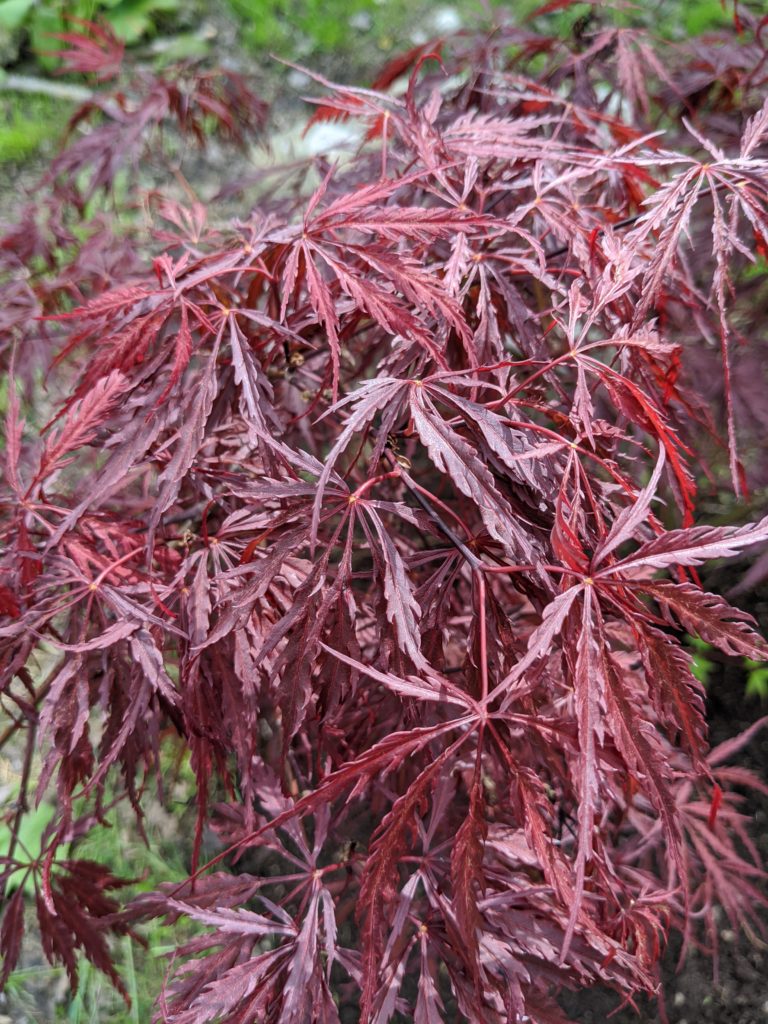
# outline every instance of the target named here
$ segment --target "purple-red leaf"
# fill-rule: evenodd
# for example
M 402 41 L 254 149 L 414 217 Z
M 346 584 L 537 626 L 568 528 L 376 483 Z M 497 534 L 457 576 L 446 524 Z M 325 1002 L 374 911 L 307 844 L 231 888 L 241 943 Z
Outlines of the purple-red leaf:
M 753 628 L 755 621 L 751 615 L 733 607 L 718 595 L 707 593 L 690 583 L 675 584 L 669 581 L 638 582 L 635 588 L 652 597 L 663 606 L 671 610 L 676 618 L 687 632 L 699 636 L 728 654 L 745 656 L 757 660 L 768 660 L 768 644 Z

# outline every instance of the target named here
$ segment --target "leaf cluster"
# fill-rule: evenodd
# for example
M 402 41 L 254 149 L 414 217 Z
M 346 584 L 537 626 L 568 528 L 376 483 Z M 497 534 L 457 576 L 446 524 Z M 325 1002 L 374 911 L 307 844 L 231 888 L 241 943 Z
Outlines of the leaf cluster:
M 594 28 L 571 50 L 557 39 L 516 28 L 416 49 L 385 71 L 371 90 L 322 81 L 315 118 L 355 118 L 364 141 L 347 164 L 292 167 L 244 218 L 222 226 L 199 201 L 155 200 L 152 240 L 82 219 L 122 162 L 138 159 L 148 129 L 170 115 L 194 137 L 201 109 L 237 140 L 263 113 L 242 84 L 210 75 L 183 81 L 144 80 L 134 101 L 110 94 L 76 115 L 81 126 L 97 107 L 103 116 L 53 163 L 42 199 L 0 241 L 9 384 L 0 594 L 3 703 L 27 748 L 14 834 L 27 806 L 32 753 L 43 752 L 37 793 L 54 792 L 58 810 L 34 861 L 12 840 L 4 877 L 24 869 L 33 881 L 44 949 L 76 978 L 75 947 L 115 980 L 106 936 L 150 917 L 190 918 L 210 929 L 176 949 L 156 1017 L 177 1024 L 335 1022 L 352 1012 L 363 1021 L 563 1022 L 556 995 L 565 987 L 611 986 L 623 1001 L 659 989 L 658 960 L 671 927 L 712 950 L 718 906 L 734 925 L 760 930 L 762 870 L 739 809 L 739 788 L 762 783 L 726 762 L 752 734 L 710 750 L 701 688 L 681 634 L 695 634 L 727 655 L 765 660 L 768 650 L 751 617 L 700 586 L 697 568 L 768 541 L 768 520 L 722 527 L 696 520 L 701 447 L 721 438 L 694 384 L 698 353 L 715 346 L 724 383 L 722 452 L 738 495 L 748 489 L 731 386 L 739 272 L 766 243 L 768 189 L 765 33 L 748 19 L 719 42 L 660 53 L 635 30 Z M 190 878 L 118 905 L 119 879 L 76 854 L 78 839 L 101 823 L 115 787 L 141 820 L 143 792 L 159 776 L 160 744 L 172 732 L 188 751 L 198 790 Z M 16 382 L 30 395 L 43 368 L 62 396 L 44 430 L 24 430 Z M 8 900 L 0 936 L 7 976 L 19 952 L 23 888 Z M 45 675 L 36 668 L 41 649 L 56 652 Z

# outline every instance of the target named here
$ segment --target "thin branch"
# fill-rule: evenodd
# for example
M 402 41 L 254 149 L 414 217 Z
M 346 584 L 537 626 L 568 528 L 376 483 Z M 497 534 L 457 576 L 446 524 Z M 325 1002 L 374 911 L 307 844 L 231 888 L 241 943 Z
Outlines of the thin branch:
M 45 95 L 56 99 L 79 103 L 89 102 L 94 96 L 93 91 L 85 87 L 69 83 L 55 82 L 33 76 L 0 73 L 0 91 Z
M 424 511 L 428 514 L 435 524 L 455 548 L 461 552 L 473 569 L 480 569 L 483 565 L 482 561 L 470 550 L 445 521 L 429 500 L 421 494 L 405 471 L 401 468 L 400 475 L 406 487 Z M 394 467 L 399 465 L 391 451 L 385 450 L 384 454 L 390 464 Z
M 611 225 L 606 225 L 615 230 L 623 229 L 632 225 L 640 219 L 647 211 L 643 211 L 621 220 Z M 570 250 L 570 245 L 563 245 L 545 254 L 545 259 L 549 260 L 569 252 Z M 598 232 L 602 233 L 606 227 L 600 227 Z

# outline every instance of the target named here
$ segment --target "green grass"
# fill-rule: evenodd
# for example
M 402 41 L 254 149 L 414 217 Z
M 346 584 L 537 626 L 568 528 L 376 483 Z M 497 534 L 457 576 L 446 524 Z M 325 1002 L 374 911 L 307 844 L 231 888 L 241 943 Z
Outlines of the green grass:
M 748 698 L 756 698 L 762 703 L 768 702 L 768 663 L 755 661 L 745 658 L 744 665 L 747 674 L 746 678 L 745 695 Z
M 454 10 L 456 5 L 431 3 L 427 0 L 285 0 L 227 0 L 227 5 L 241 26 L 240 38 L 247 49 L 263 58 L 266 54 L 307 65 L 344 80 L 369 81 L 377 66 L 385 62 L 388 55 L 414 45 L 413 33 L 420 33 L 423 41 L 434 36 L 441 11 Z M 480 6 L 470 3 L 475 18 L 480 12 Z M 467 0 L 463 0 L 460 6 L 467 7 Z
M 138 879 L 134 886 L 124 891 L 121 899 L 154 889 L 162 882 L 183 882 L 188 876 L 192 826 L 191 815 L 192 776 L 186 761 L 175 776 L 174 747 L 166 746 L 163 755 L 163 778 L 170 781 L 165 806 L 161 805 L 150 785 L 142 803 L 146 814 L 145 827 L 149 840 L 149 848 L 139 838 L 132 813 L 126 805 L 122 805 L 119 814 L 107 817 L 113 828 L 97 828 L 76 847 L 75 856 L 107 864 L 116 876 Z M 76 995 L 61 1011 L 58 1020 L 67 1024 L 138 1024 L 151 1020 L 154 999 L 160 990 L 168 964 L 164 954 L 201 930 L 195 923 L 182 919 L 171 927 L 154 920 L 137 928 L 147 943 L 146 949 L 125 936 L 113 946 L 114 962 L 132 1001 L 128 1008 L 104 975 L 80 957 L 81 983 Z
M 361 83 L 370 80 L 388 57 L 436 36 L 450 33 L 455 26 L 475 31 L 490 27 L 492 18 L 480 0 L 318 0 L 227 0 L 227 5 L 241 25 L 239 37 L 244 46 L 263 59 L 267 53 L 321 70 L 335 78 Z M 733 19 L 731 3 L 724 11 L 719 0 L 641 0 L 630 8 L 616 11 L 606 5 L 598 10 L 593 24 L 588 20 L 593 8 L 587 4 L 577 4 L 566 10 L 553 12 L 533 21 L 531 26 L 570 39 L 578 22 L 583 21 L 583 30 L 589 33 L 606 20 L 620 27 L 645 27 L 655 34 L 675 40 L 721 27 Z M 489 0 L 492 10 L 505 20 L 520 23 L 543 5 L 542 0 Z
M 154 920 L 136 927 L 146 943 L 146 949 L 126 936 L 112 943 L 114 963 L 132 1001 L 129 1008 L 107 979 L 82 956 L 78 957 L 79 985 L 77 993 L 67 996 L 69 988 L 63 967 L 49 967 L 39 950 L 35 953 L 36 922 L 33 909 L 33 885 L 28 886 L 28 936 L 24 941 L 30 957 L 9 977 L 6 1010 L 12 1019 L 24 1019 L 33 1024 L 141 1024 L 151 1019 L 154 998 L 160 992 L 168 963 L 165 954 L 202 929 L 184 918 L 171 927 Z M 140 839 L 132 811 L 124 803 L 106 816 L 111 827 L 97 827 L 71 849 L 62 849 L 61 856 L 97 861 L 106 865 L 114 875 L 137 881 L 118 895 L 121 900 L 156 888 L 162 882 L 184 882 L 188 874 L 194 811 L 191 805 L 192 775 L 185 756 L 180 766 L 175 757 L 176 746 L 166 744 L 162 754 L 162 774 L 167 790 L 165 803 L 161 805 L 150 782 L 142 802 L 146 817 L 144 824 L 149 840 L 149 848 Z M 39 817 L 33 813 L 22 838 L 32 857 L 40 856 L 40 833 L 49 814 L 49 808 Z M 50 1002 L 50 993 L 61 991 L 61 1000 L 55 1001 L 55 1016 L 41 1016 L 41 1003 Z M 0 831 L 0 845 L 8 838 Z
M 8 92 L 0 94 L 0 165 L 24 162 L 43 150 L 53 150 L 61 139 L 64 127 L 72 111 L 72 104 L 44 96 L 35 96 Z

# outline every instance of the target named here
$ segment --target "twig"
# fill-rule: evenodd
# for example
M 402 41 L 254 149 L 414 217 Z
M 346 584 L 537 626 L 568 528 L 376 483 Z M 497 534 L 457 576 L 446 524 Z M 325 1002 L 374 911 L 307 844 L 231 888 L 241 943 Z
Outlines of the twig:
M 640 219 L 646 211 L 641 212 L 623 219 L 609 226 L 615 230 L 624 228 L 630 226 Z M 564 245 L 544 254 L 546 261 L 567 253 L 570 249 L 570 245 Z M 599 228 L 600 234 L 605 230 L 605 226 Z
M 54 82 L 38 77 L 8 73 L 4 74 L 0 73 L 0 91 L 5 91 L 45 95 L 54 98 L 79 103 L 86 102 L 93 98 L 93 91 L 85 87 L 68 83 Z
M 422 508 L 430 517 L 454 547 L 456 547 L 474 569 L 482 568 L 483 563 L 463 542 L 446 522 L 427 498 L 419 492 L 405 471 L 401 467 L 400 476 L 406 487 Z M 393 468 L 399 465 L 391 451 L 385 450 L 384 454 Z

